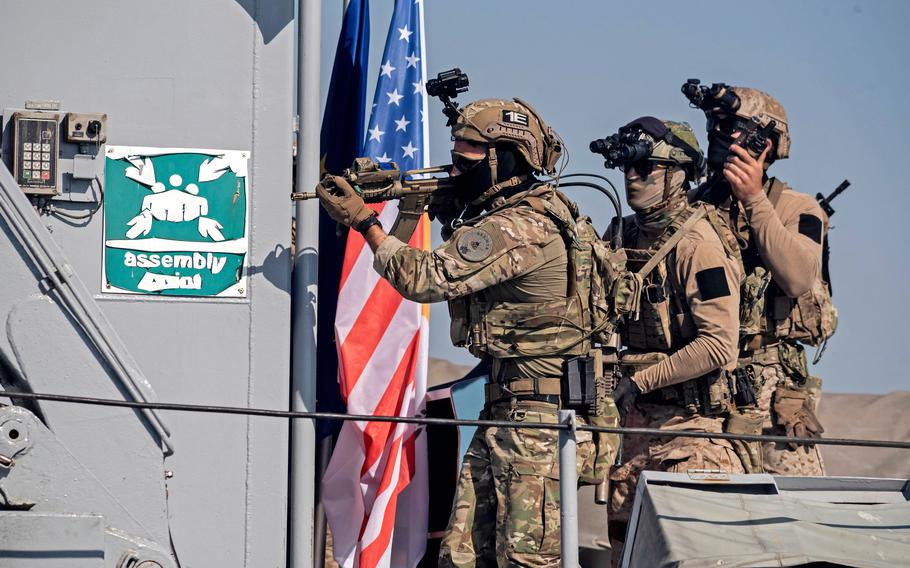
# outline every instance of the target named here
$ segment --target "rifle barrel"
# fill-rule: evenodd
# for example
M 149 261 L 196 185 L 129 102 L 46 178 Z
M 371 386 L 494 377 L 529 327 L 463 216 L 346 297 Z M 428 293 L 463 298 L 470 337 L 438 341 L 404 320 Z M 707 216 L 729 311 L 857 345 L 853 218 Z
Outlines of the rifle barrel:
M 828 202 L 832 201 L 835 198 L 841 193 L 848 188 L 852 183 L 846 179 L 836 188 L 832 192 L 825 200 Z

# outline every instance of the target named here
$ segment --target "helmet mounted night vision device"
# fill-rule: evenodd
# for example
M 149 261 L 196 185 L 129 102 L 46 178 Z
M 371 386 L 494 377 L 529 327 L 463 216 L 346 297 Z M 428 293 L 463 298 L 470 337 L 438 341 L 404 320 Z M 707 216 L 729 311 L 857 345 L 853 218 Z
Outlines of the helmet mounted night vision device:
M 691 171 L 691 180 L 702 175 L 704 164 L 704 156 L 698 148 L 694 135 L 687 124 L 659 120 L 654 117 L 646 116 L 634 120 L 619 129 L 618 133 L 591 142 L 589 146 L 590 151 L 602 155 L 605 159 L 605 168 L 622 168 L 627 165 L 646 160 L 673 162 Z M 688 137 L 691 141 L 685 140 L 681 136 Z
M 467 91 L 469 84 L 468 76 L 458 68 L 455 68 L 439 73 L 436 78 L 426 82 L 426 91 L 429 96 L 436 97 L 440 99 L 444 106 L 443 112 L 448 119 L 446 126 L 452 126 L 459 116 L 458 103 L 452 100 L 459 94 Z

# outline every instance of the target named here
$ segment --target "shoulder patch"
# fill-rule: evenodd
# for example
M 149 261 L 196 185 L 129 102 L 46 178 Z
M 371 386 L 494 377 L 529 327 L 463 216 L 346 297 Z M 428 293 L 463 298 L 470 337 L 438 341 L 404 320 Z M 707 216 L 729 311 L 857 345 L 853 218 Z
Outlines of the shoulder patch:
M 822 239 L 823 222 L 817 216 L 803 213 L 799 217 L 798 230 L 800 234 L 803 234 L 821 245 Z
M 479 262 L 489 257 L 493 249 L 493 236 L 482 228 L 472 228 L 463 232 L 458 238 L 456 245 L 459 254 L 466 260 L 472 262 Z
M 702 270 L 696 273 L 696 279 L 702 302 L 731 295 L 725 273 L 721 266 Z

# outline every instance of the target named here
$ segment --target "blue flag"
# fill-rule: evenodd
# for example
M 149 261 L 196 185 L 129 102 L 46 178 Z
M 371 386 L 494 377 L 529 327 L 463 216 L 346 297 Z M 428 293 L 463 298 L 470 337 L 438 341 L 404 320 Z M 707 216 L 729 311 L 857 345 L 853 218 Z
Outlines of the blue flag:
M 350 0 L 344 16 L 330 83 L 320 136 L 322 170 L 337 174 L 352 164 L 354 158 L 359 157 L 364 133 L 364 119 L 369 43 L 369 0 Z M 320 207 L 318 284 L 319 290 L 317 340 L 317 411 L 343 412 L 345 408 L 337 381 L 338 365 L 334 333 L 337 297 L 345 244 L 346 232 L 338 233 L 335 223 Z M 318 421 L 317 426 L 317 438 L 336 432 L 341 423 Z

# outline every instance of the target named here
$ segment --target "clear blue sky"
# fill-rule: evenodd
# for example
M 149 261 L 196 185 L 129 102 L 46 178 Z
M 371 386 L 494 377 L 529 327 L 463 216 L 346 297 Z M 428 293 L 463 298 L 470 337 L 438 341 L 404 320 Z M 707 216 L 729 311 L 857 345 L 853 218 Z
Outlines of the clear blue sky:
M 910 346 L 905 344 L 910 324 L 910 261 L 904 228 L 910 229 L 910 102 L 910 2 L 770 1 L 759 3 L 653 1 L 649 3 L 589 1 L 425 0 L 429 76 L 458 65 L 470 75 L 471 89 L 462 99 L 517 96 L 528 100 L 563 137 L 571 154 L 570 171 L 606 174 L 619 185 L 622 177 L 603 169 L 601 159 L 587 151 L 588 142 L 643 114 L 691 122 L 704 145 L 704 115 L 690 108 L 678 89 L 687 77 L 763 89 L 781 101 L 789 116 L 793 142 L 790 159 L 775 164 L 770 172 L 805 193 L 828 192 L 846 177 L 854 185 L 836 201 L 831 236 L 834 298 L 840 312 L 840 326 L 815 374 L 824 378 L 826 391 L 878 393 L 910 389 Z M 448 342 L 448 314 L 443 304 L 431 310 L 431 355 L 471 365 L 473 357 Z M 371 78 L 366 99 L 372 97 L 393 1 L 372 1 Z M 323 98 L 327 89 L 342 12 L 342 0 L 323 3 Z M 437 100 L 430 101 L 432 163 L 447 163 L 450 140 Z M 601 228 L 613 214 L 608 204 L 596 194 L 567 190 Z

